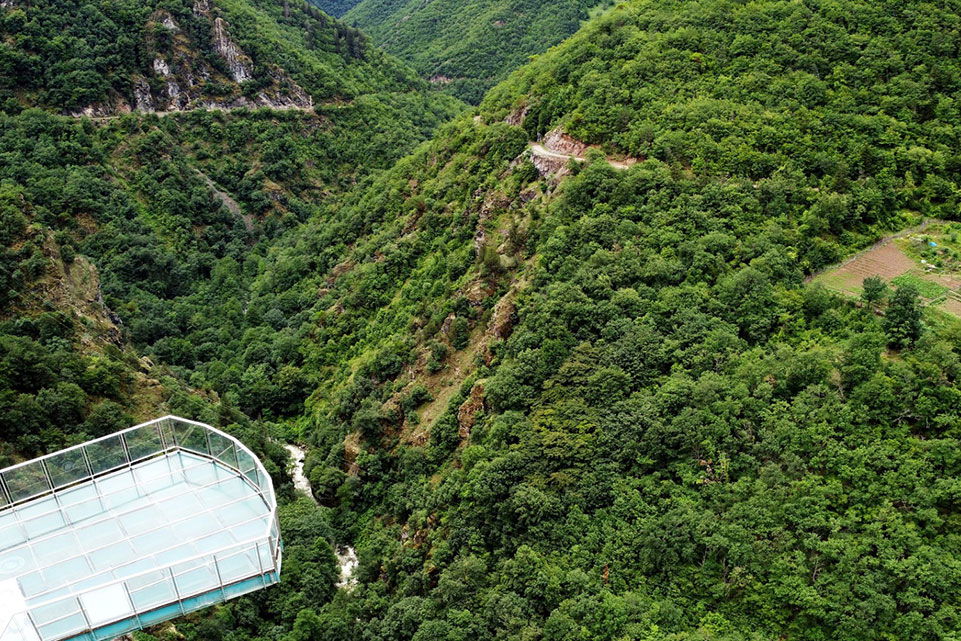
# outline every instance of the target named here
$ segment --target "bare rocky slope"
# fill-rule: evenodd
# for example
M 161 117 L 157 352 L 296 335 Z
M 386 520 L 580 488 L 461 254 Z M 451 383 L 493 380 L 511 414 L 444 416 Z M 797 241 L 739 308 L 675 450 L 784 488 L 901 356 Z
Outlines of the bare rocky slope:
M 254 61 L 232 38 L 229 23 L 217 14 L 208 0 L 194 0 L 193 13 L 201 28 L 199 41 L 194 41 L 169 11 L 159 9 L 151 15 L 146 27 L 149 34 L 147 44 L 154 57 L 144 74 L 132 74 L 128 91 L 118 90 L 106 101 L 71 110 L 71 115 L 103 116 L 135 111 L 146 112 L 169 112 L 200 108 L 214 109 L 251 108 L 257 107 L 310 109 L 314 99 L 278 65 L 267 65 L 255 76 Z M 196 52 L 208 47 L 216 57 L 213 61 L 207 56 L 197 56 Z M 259 88 L 245 91 L 244 84 L 256 81 Z

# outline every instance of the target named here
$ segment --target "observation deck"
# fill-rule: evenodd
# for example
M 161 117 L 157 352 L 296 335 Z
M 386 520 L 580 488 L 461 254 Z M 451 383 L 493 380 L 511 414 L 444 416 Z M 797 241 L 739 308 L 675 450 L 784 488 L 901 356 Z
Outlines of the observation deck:
M 101 641 L 269 586 L 279 581 L 282 551 L 273 483 L 258 458 L 236 439 L 205 424 L 169 416 L 0 471 L 0 641 Z

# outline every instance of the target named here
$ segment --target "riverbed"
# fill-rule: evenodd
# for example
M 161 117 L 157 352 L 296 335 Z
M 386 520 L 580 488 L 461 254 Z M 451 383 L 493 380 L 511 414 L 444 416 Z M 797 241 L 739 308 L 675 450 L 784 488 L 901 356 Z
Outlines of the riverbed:
M 350 590 L 356 585 L 357 581 L 354 575 L 359 563 L 355 548 L 349 546 L 336 546 L 334 551 L 338 562 L 340 580 L 335 584 L 339 588 Z M 288 443 L 284 445 L 294 461 L 294 465 L 291 471 L 292 478 L 295 488 L 305 494 L 317 503 L 310 484 L 304 473 L 304 467 L 306 456 L 305 450 L 296 445 Z

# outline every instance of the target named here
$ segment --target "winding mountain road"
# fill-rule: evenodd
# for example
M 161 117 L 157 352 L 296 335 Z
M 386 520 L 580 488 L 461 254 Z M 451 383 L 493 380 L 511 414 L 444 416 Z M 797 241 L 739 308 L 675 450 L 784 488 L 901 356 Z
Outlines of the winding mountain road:
M 579 162 L 586 162 L 587 158 L 582 156 L 567 154 L 551 150 L 540 143 L 535 142 L 531 142 L 529 147 L 533 155 L 543 158 L 564 161 L 575 160 Z M 637 163 L 635 159 L 623 160 L 617 160 L 610 158 L 606 158 L 607 163 L 612 167 L 619 170 L 625 170 Z
M 162 118 L 197 111 L 222 112 L 230 112 L 244 109 L 251 111 L 266 109 L 273 111 L 299 111 L 307 113 L 315 113 L 315 106 L 306 107 L 293 105 L 250 105 L 235 107 L 217 107 L 209 106 L 167 111 L 150 111 L 132 110 L 128 112 L 104 116 L 92 116 L 85 114 L 66 114 L 74 118 L 85 118 L 95 122 L 106 122 L 133 115 L 147 116 L 152 115 Z M 327 106 L 327 103 L 320 103 L 320 106 Z

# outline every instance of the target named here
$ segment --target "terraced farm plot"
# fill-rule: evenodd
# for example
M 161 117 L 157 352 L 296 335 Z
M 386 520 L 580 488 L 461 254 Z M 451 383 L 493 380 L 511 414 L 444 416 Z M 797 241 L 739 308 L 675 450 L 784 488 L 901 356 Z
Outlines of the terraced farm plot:
M 949 296 L 941 306 L 942 309 L 948 313 L 961 319 L 961 296 L 955 292 L 953 296 Z
M 913 286 L 918 292 L 921 297 L 930 301 L 943 298 L 950 290 L 939 282 L 930 278 L 925 278 L 926 274 L 913 270 L 891 280 L 891 284 L 897 287 L 908 285 Z
M 815 281 L 831 289 L 854 295 L 861 295 L 863 279 L 873 276 L 879 276 L 887 282 L 918 268 L 918 263 L 905 254 L 895 242 L 891 241 L 862 253 L 845 263 L 818 276 Z
M 913 285 L 928 304 L 961 319 L 961 271 L 958 267 L 957 235 L 961 224 L 932 221 L 927 225 L 906 231 L 883 241 L 843 263 L 818 275 L 812 279 L 830 289 L 852 296 L 861 296 L 864 279 L 876 275 L 894 287 L 908 284 Z

